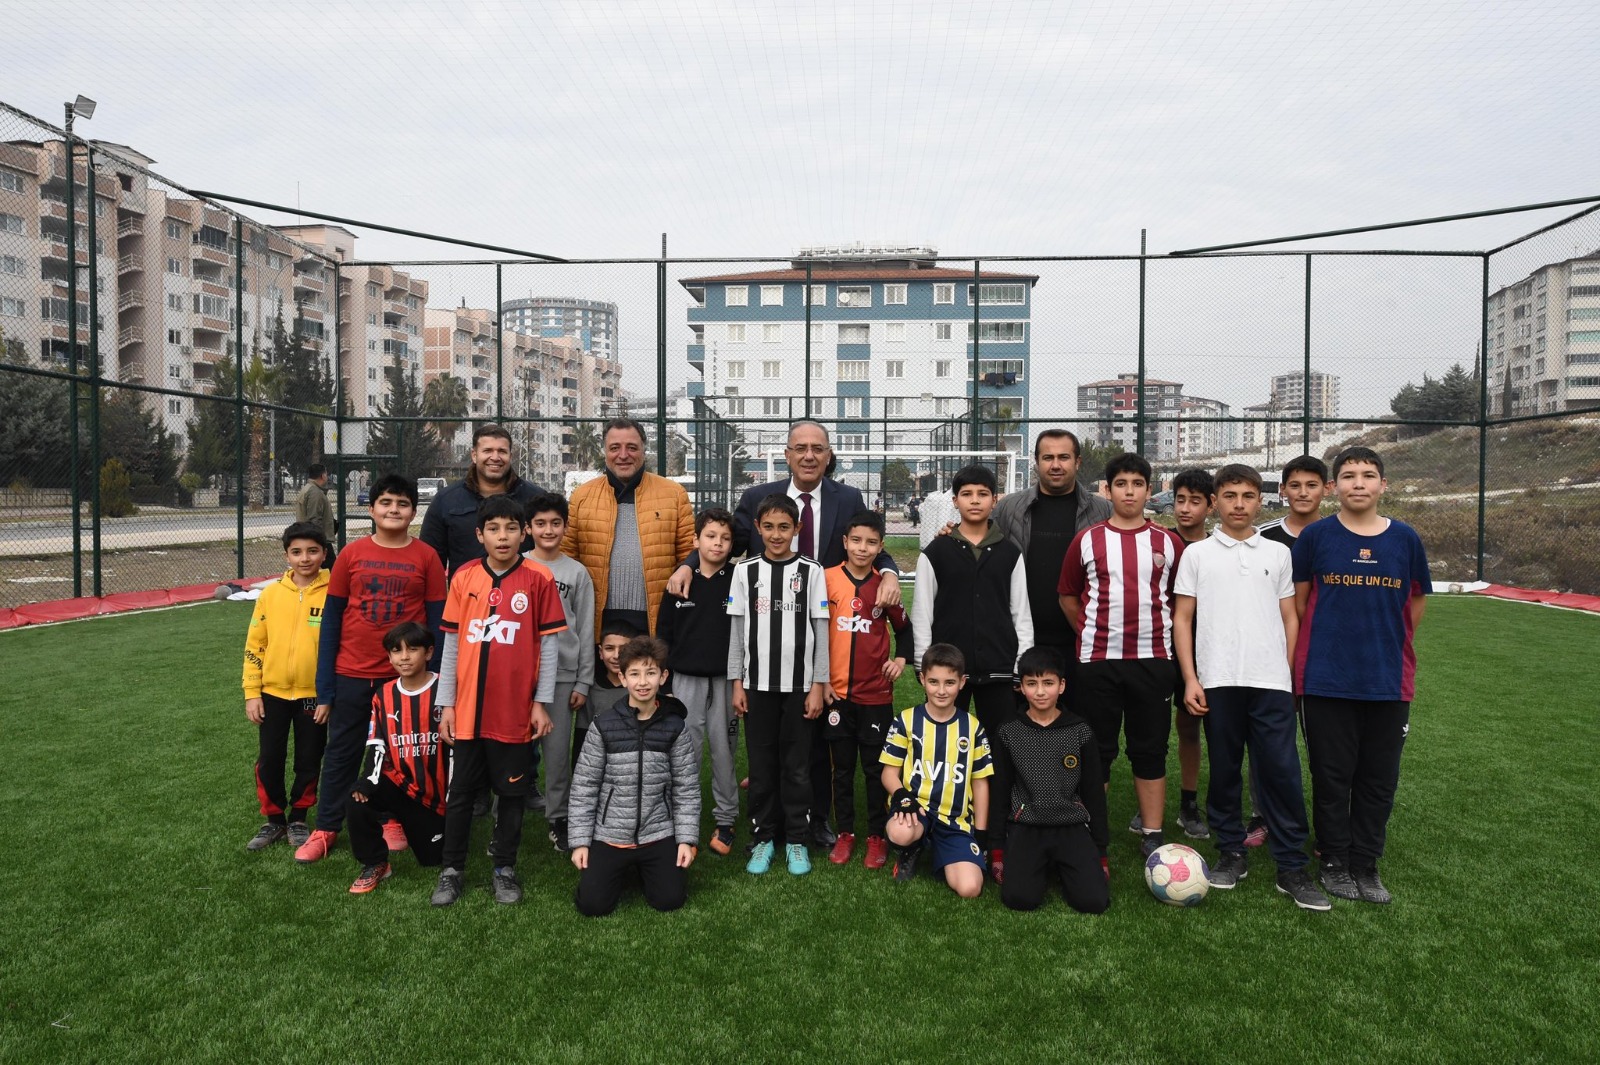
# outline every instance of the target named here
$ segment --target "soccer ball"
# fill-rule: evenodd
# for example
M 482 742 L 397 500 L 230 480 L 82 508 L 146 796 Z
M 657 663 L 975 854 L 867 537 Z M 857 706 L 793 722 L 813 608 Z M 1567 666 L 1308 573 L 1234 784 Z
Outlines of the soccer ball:
M 1209 871 L 1202 856 L 1192 848 L 1181 844 L 1172 843 L 1156 848 L 1145 862 L 1145 880 L 1152 894 L 1161 902 L 1175 906 L 1187 907 L 1199 905 L 1207 895 L 1209 888 Z

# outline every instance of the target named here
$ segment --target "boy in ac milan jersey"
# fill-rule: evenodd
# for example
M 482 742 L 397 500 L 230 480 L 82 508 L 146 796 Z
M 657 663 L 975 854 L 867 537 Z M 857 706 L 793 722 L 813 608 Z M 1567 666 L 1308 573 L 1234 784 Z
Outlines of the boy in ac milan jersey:
M 864 861 L 867 869 L 880 869 L 887 861 L 887 794 L 882 783 L 879 758 L 893 715 L 893 686 L 905 668 L 912 643 L 911 621 L 899 605 L 881 608 L 876 597 L 881 576 L 875 566 L 884 538 L 884 520 L 876 511 L 861 511 L 848 520 L 844 537 L 845 562 L 824 571 L 830 615 L 830 685 L 825 694 L 824 737 L 829 747 L 831 766 L 831 802 L 838 834 L 828 857 L 833 864 L 847 864 L 852 856 L 855 839 L 855 779 L 858 754 L 865 779 L 868 833 Z M 891 650 L 891 629 L 895 645 Z
M 1150 464 L 1138 454 L 1121 454 L 1108 461 L 1105 474 L 1113 506 L 1113 517 L 1078 533 L 1067 553 L 1058 586 L 1062 608 L 1080 637 L 1076 703 L 1098 739 L 1103 773 L 1108 774 L 1118 752 L 1119 733 L 1125 735 L 1125 748 L 1132 770 L 1142 826 L 1142 851 L 1146 857 L 1164 843 L 1162 828 L 1170 721 L 1168 707 L 1177 679 L 1172 640 L 1172 581 L 1184 545 L 1180 536 L 1144 518 L 1151 474 Z
M 436 645 L 432 633 L 417 623 L 409 622 L 393 627 L 382 640 L 398 676 L 382 687 L 373 702 L 365 754 L 351 797 L 352 803 L 347 816 L 352 850 L 362 869 L 350 889 L 351 894 L 368 894 L 393 873 L 390 858 L 392 849 L 384 826 L 392 819 L 404 829 L 397 842 L 409 845 L 419 865 L 426 867 L 439 865 L 443 838 L 446 789 L 449 775 L 448 750 L 439 737 L 439 709 L 433 704 L 437 677 L 426 668 Z
M 557 635 L 567 628 L 565 613 L 549 570 L 520 556 L 526 525 L 522 504 L 502 493 L 481 501 L 476 522 L 487 556 L 460 567 L 453 576 L 442 625 L 445 637 L 438 696 L 441 737 L 453 747 L 453 766 L 448 794 L 441 874 L 430 903 L 435 906 L 451 906 L 461 895 L 475 795 L 487 785 L 500 799 L 490 851 L 495 900 L 506 905 L 520 902 L 523 892 L 515 870 L 526 803 L 536 767 L 533 742 L 549 733 L 552 723 L 544 706 L 554 697 L 559 652 Z

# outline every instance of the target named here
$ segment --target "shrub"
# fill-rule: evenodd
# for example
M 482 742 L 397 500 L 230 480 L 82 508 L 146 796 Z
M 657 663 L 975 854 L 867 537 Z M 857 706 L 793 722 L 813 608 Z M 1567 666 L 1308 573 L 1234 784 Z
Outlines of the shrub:
M 105 517 L 116 517 L 129 516 L 138 512 L 131 495 L 130 475 L 119 459 L 113 458 L 105 461 L 100 473 L 100 514 Z

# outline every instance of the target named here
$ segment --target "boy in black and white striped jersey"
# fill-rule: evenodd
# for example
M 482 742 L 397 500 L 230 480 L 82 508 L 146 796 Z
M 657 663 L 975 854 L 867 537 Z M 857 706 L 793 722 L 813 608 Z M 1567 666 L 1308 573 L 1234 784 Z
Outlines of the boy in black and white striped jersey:
M 732 707 L 746 722 L 746 744 L 750 775 L 749 806 L 755 845 L 746 871 L 763 875 L 772 865 L 780 804 L 784 823 L 787 867 L 792 875 L 810 872 L 810 860 L 803 842 L 807 837 L 811 787 L 809 767 L 811 730 L 806 723 L 820 715 L 829 678 L 828 634 L 829 612 L 824 572 L 818 563 L 795 553 L 792 543 L 799 520 L 798 508 L 785 493 L 765 497 L 756 508 L 756 526 L 766 551 L 736 566 L 726 609 L 732 618 L 727 675 L 733 682 Z

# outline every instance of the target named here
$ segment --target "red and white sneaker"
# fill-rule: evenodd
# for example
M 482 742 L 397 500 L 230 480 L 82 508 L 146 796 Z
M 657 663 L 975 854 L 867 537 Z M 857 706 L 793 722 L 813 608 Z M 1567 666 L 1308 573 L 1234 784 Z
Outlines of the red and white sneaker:
M 853 854 L 855 837 L 853 833 L 839 833 L 829 853 L 829 859 L 831 863 L 838 865 L 848 864 Z
M 296 850 L 294 856 L 296 861 L 302 864 L 312 864 L 325 858 L 338 838 L 338 833 L 333 831 L 319 829 L 311 832 L 310 836 L 306 842 Z
M 381 882 L 392 875 L 392 868 L 389 863 L 385 862 L 376 865 L 364 866 L 357 878 L 348 890 L 352 894 L 365 894 L 374 891 Z
M 1004 884 L 1004 849 L 996 848 L 990 851 L 989 860 L 989 870 L 993 880 L 997 884 Z
M 1244 843 L 1245 847 L 1260 847 L 1267 842 L 1269 832 L 1264 817 L 1254 816 L 1248 821 Z
M 870 870 L 881 869 L 887 862 L 889 847 L 887 839 L 881 836 L 869 835 L 867 840 L 864 861 L 864 867 Z
M 382 825 L 382 834 L 388 849 L 392 854 L 408 850 L 409 844 L 403 828 L 397 820 L 389 820 Z
M 1109 864 L 1109 860 L 1107 856 L 1102 856 L 1100 861 L 1105 879 L 1109 882 L 1110 877 Z

